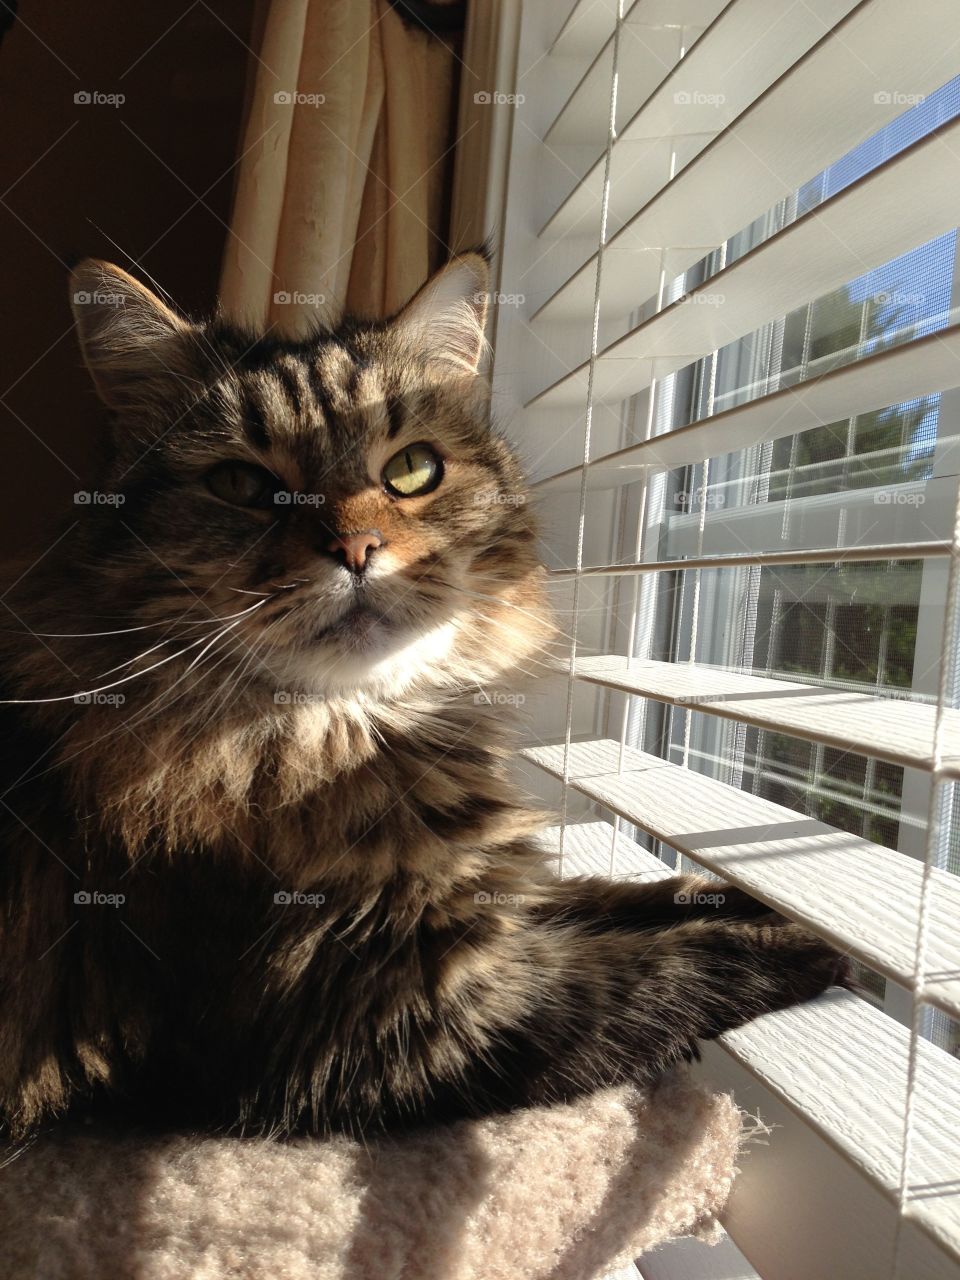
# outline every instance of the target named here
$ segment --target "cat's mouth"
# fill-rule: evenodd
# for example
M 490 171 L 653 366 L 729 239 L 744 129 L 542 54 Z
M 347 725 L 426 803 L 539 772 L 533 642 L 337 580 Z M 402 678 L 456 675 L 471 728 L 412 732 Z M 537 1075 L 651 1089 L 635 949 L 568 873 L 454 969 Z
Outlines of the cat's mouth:
M 358 601 L 353 604 L 333 622 L 322 626 L 314 631 L 311 638 L 316 643 L 338 640 L 354 648 L 365 648 L 373 645 L 391 631 L 393 625 L 389 618 L 363 601 Z

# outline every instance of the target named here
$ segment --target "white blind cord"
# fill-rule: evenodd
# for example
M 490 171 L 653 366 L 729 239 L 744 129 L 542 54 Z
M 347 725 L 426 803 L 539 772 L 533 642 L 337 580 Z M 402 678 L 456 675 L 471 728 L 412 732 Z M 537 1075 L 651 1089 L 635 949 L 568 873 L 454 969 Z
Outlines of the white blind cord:
M 587 488 L 587 469 L 590 457 L 595 374 L 599 342 L 602 272 L 609 206 L 613 144 L 615 140 L 620 44 L 624 0 L 618 0 L 614 36 L 608 123 L 606 143 L 603 186 L 596 269 L 590 356 L 585 416 L 583 456 L 581 475 L 570 641 L 570 658 L 567 693 L 563 763 L 563 787 L 561 800 L 558 872 L 562 877 L 565 851 L 569 780 L 569 758 L 571 744 L 575 689 L 575 671 L 583 557 Z
M 901 1268 L 904 1234 L 903 1228 L 909 1200 L 911 1163 L 919 1069 L 919 1053 L 925 1005 L 926 959 L 933 902 L 933 870 L 938 859 L 944 806 L 942 788 L 952 780 L 943 767 L 945 711 L 952 705 L 956 678 L 958 647 L 958 606 L 960 602 L 960 491 L 958 491 L 953 530 L 941 653 L 941 665 L 933 740 L 932 771 L 926 848 L 918 920 L 912 1001 L 912 1013 L 907 1075 L 902 1152 L 898 1196 L 898 1212 L 891 1273 L 892 1280 L 912 1280 Z

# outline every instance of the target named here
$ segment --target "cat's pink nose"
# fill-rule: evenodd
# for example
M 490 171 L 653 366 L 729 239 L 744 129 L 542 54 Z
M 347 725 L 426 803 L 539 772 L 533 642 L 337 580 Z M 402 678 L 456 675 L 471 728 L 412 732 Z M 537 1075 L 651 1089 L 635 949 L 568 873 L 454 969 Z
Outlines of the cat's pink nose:
M 347 569 L 356 574 L 361 574 L 365 571 L 371 552 L 383 546 L 382 535 L 379 530 L 369 530 L 338 535 L 327 544 L 327 551 L 340 558 Z

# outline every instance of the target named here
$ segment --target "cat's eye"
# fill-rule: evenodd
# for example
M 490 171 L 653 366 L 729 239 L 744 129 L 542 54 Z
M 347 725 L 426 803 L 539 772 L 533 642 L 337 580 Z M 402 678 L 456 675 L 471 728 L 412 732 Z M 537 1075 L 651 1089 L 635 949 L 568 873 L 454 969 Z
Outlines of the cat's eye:
M 273 506 L 275 493 L 279 487 L 276 477 L 262 467 L 238 461 L 220 462 L 205 475 L 206 485 L 215 496 L 232 505 L 249 508 L 268 508 Z
M 443 477 L 443 462 L 432 447 L 424 443 L 418 443 L 409 446 L 394 455 L 383 468 L 382 477 L 386 490 L 395 497 L 413 497 L 429 493 L 439 485 Z

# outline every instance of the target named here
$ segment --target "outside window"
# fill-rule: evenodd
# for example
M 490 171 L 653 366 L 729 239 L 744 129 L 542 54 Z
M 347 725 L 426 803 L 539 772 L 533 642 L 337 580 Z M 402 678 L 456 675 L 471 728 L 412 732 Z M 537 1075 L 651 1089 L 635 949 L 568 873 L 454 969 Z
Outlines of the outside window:
M 831 548 L 951 537 L 957 480 L 956 445 L 958 398 L 953 392 L 890 406 L 706 462 L 651 482 L 645 510 L 646 540 L 662 559 L 789 548 Z M 694 660 L 786 679 L 933 702 L 936 696 L 946 593 L 946 567 L 938 560 L 858 561 L 852 558 L 842 563 L 696 571 L 647 576 L 637 589 L 633 634 L 635 655 L 670 661 Z M 637 412 L 635 439 L 672 429 L 784 387 L 813 380 L 837 366 L 947 326 L 957 298 L 956 233 L 947 234 L 889 262 L 658 384 L 652 411 Z M 627 741 L 877 843 L 923 857 L 930 778 L 885 762 L 684 709 L 634 701 L 627 716 Z M 960 112 L 959 78 L 910 109 L 663 290 L 662 303 L 678 297 L 925 134 Z M 907 996 L 876 974 L 861 968 L 860 979 L 876 1001 L 905 1021 L 910 1014 Z M 943 1047 L 960 1055 L 960 1026 L 931 1009 L 924 1032 Z M 952 805 L 940 865 L 960 874 L 960 808 Z M 632 560 L 632 536 L 620 547 L 621 560 Z

